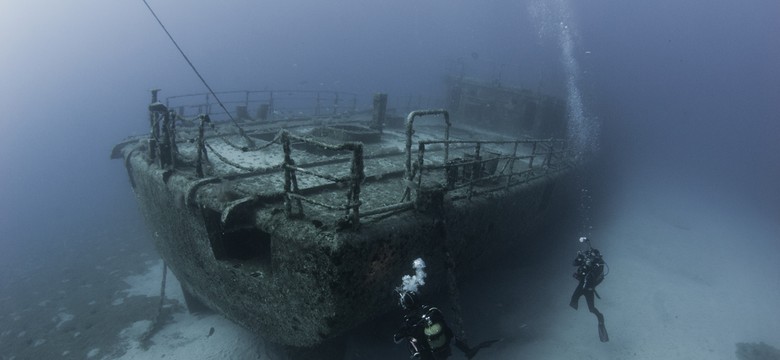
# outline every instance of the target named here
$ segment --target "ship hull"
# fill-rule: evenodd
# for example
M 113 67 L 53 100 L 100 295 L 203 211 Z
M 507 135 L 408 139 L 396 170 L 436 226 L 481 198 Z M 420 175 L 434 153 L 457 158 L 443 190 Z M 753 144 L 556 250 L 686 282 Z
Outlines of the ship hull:
M 321 345 L 355 327 L 395 308 L 397 298 L 393 291 L 400 283 L 401 275 L 410 273 L 412 260 L 419 257 L 428 263 L 425 293 L 445 292 L 449 280 L 477 267 L 488 266 L 485 260 L 500 251 L 532 241 L 535 233 L 564 211 L 573 194 L 573 169 L 551 173 L 520 185 L 479 197 L 454 199 L 443 189 L 431 189 L 427 202 L 418 204 L 417 209 L 388 215 L 379 222 L 361 224 L 360 228 L 344 230 L 307 217 L 291 218 L 283 211 L 283 203 L 277 199 L 257 199 L 243 203 L 242 215 L 228 220 L 220 216 L 221 210 L 190 199 L 198 197 L 191 178 L 161 170 L 140 151 L 127 151 L 125 163 L 142 213 L 160 253 L 188 296 L 271 342 L 292 347 L 309 347 Z M 204 185 L 197 191 L 208 192 Z M 243 257 L 242 251 L 252 253 Z

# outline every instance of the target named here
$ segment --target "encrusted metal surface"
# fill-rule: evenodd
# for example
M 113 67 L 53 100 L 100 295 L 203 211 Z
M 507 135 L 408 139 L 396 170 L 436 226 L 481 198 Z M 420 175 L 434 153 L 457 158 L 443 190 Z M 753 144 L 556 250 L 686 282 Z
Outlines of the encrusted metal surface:
M 174 130 L 171 114 L 150 116 L 152 125 L 168 129 L 121 143 L 111 156 L 123 157 L 142 212 L 153 234 L 157 247 L 189 296 L 275 343 L 296 347 L 316 346 L 395 307 L 394 287 L 412 260 L 423 256 L 429 268 L 429 292 L 445 287 L 447 271 L 465 271 L 479 264 L 484 255 L 521 242 L 545 223 L 568 193 L 574 161 L 561 140 L 514 139 L 482 130 L 451 128 L 447 112 L 425 110 L 420 115 L 444 114 L 446 121 L 425 122 L 403 128 L 384 128 L 375 133 L 357 116 L 328 119 L 290 120 L 283 126 L 253 121 L 243 123 L 241 135 L 230 135 L 231 124 L 216 124 L 210 129 L 202 128 L 210 119 L 201 116 L 201 129 L 180 124 Z M 246 136 L 257 141 L 251 149 L 238 146 Z M 345 144 L 351 135 L 371 141 Z M 455 269 L 447 268 L 447 255 L 455 260 Z M 154 112 L 166 108 L 154 104 Z

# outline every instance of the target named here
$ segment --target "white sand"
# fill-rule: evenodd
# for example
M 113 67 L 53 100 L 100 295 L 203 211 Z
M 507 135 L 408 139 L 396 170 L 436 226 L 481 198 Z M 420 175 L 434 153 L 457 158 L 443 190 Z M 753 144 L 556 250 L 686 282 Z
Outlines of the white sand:
M 124 330 L 121 335 L 129 346 L 128 353 L 117 359 L 141 359 L 139 358 L 180 360 L 191 359 L 257 359 L 258 351 L 262 351 L 259 341 L 251 334 L 222 317 L 215 314 L 204 316 L 194 316 L 187 313 L 177 313 L 174 318 L 174 322 L 167 325 L 152 338 L 154 344 L 147 350 L 143 350 L 138 341 L 149 325 L 149 321 L 141 321 Z M 212 326 L 215 330 L 212 336 L 208 336 Z
M 148 271 L 143 274 L 127 277 L 123 280 L 131 287 L 123 291 L 126 295 L 126 297 L 138 295 L 151 297 L 160 295 L 160 284 L 162 277 L 162 272 L 163 262 L 160 260 L 146 262 L 149 267 Z M 171 272 L 167 272 L 168 277 L 166 287 L 166 298 L 171 298 L 183 302 L 183 295 L 181 294 L 179 282 L 175 278 Z
M 256 359 L 259 351 L 263 351 L 262 342 L 256 337 L 237 325 L 217 314 L 201 315 L 193 315 L 187 312 L 175 313 L 173 321 L 167 324 L 152 337 L 152 345 L 144 351 L 139 341 L 151 324 L 151 320 L 142 320 L 123 330 L 119 335 L 127 352 L 117 359 L 167 359 L 171 360 L 186 359 Z M 128 296 L 142 295 L 147 296 L 159 296 L 163 265 L 161 261 L 149 262 L 150 270 L 141 275 L 128 277 L 124 280 L 132 287 L 123 292 Z M 165 293 L 167 299 L 174 299 L 184 306 L 184 299 L 179 282 L 170 270 L 167 275 Z M 208 335 L 213 327 L 214 334 Z
M 145 351 L 138 341 L 151 325 L 151 320 L 142 320 L 123 330 L 119 335 L 123 340 L 127 353 L 116 359 L 166 359 L 170 360 L 209 359 L 257 359 L 258 351 L 263 352 L 262 342 L 256 337 L 242 328 L 217 314 L 202 315 L 193 315 L 187 312 L 175 313 L 173 322 L 167 324 L 153 336 L 151 346 Z M 139 276 L 131 276 L 124 280 L 132 287 L 125 292 L 129 295 L 159 296 L 162 273 L 162 261 L 150 262 L 149 271 Z M 183 306 L 184 302 L 179 283 L 170 271 L 167 273 L 166 290 L 166 298 L 176 300 Z M 213 334 L 209 336 L 211 328 L 215 328 Z
M 736 342 L 762 342 L 780 348 L 780 223 L 741 200 L 720 196 L 699 197 L 675 188 L 648 188 L 623 197 L 606 216 L 606 223 L 594 230 L 593 245 L 601 250 L 610 268 L 610 273 L 598 290 L 603 300 L 596 299 L 596 306 L 605 316 L 610 338 L 608 343 L 599 343 L 595 316 L 589 313 L 583 297 L 577 312 L 567 306 L 576 282 L 570 277 L 575 248 L 560 251 L 561 262 L 546 269 L 532 269 L 507 275 L 491 285 L 512 289 L 503 292 L 516 293 L 522 307 L 500 307 L 506 311 L 499 326 L 498 335 L 509 339 L 484 352 L 496 359 L 735 359 Z M 532 284 L 528 289 L 519 286 L 541 272 L 552 284 Z M 477 340 L 496 333 L 490 325 L 471 323 L 486 336 L 471 336 Z M 571 241 L 575 244 L 578 234 L 572 234 Z

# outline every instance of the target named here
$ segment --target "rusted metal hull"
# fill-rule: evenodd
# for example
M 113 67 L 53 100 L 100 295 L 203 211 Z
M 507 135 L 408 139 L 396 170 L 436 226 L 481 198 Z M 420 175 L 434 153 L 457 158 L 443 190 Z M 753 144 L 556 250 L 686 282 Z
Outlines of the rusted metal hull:
M 431 191 L 428 202 L 418 205 L 418 209 L 387 215 L 378 221 L 362 223 L 358 230 L 344 230 L 317 220 L 316 213 L 299 219 L 285 216 L 281 199 L 256 199 L 247 203 L 226 223 L 221 215 L 224 209 L 214 209 L 192 197 L 193 179 L 163 170 L 148 161 L 143 151 L 134 151 L 129 146 L 125 151 L 127 168 L 143 215 L 154 236 L 156 246 L 186 292 L 210 308 L 274 343 L 297 347 L 314 346 L 333 338 L 360 324 L 395 308 L 396 300 L 393 290 L 413 259 L 423 257 L 428 265 L 429 277 L 425 291 L 431 293 L 442 290 L 446 284 L 448 253 L 454 259 L 456 274 L 483 265 L 480 260 L 487 255 L 530 240 L 531 235 L 553 217 L 570 194 L 572 170 L 568 169 L 542 176 L 524 184 L 478 197 L 453 200 L 446 191 Z M 250 260 L 243 260 L 239 253 L 219 259 L 219 241 L 244 241 L 255 238 L 257 248 L 239 246 L 225 252 L 245 250 L 253 253 Z M 209 193 L 220 184 L 199 187 L 198 193 Z
M 486 264 L 490 256 L 534 240 L 533 234 L 561 212 L 573 194 L 576 159 L 564 142 L 547 133 L 543 140 L 510 134 L 504 129 L 484 130 L 484 120 L 465 117 L 462 112 L 479 108 L 473 95 L 490 95 L 486 102 L 505 101 L 513 111 L 496 115 L 502 121 L 540 122 L 544 114 L 533 106 L 548 99 L 523 92 L 494 91 L 462 85 L 457 105 L 468 104 L 453 118 L 443 109 L 413 111 L 404 120 L 385 116 L 387 96 L 375 95 L 373 112 L 343 111 L 343 96 L 336 94 L 325 110 L 318 91 L 313 114 L 301 117 L 301 111 L 281 111 L 278 91 L 253 103 L 254 92 L 245 92 L 239 115 L 250 116 L 249 106 L 258 105 L 258 118 L 212 123 L 208 96 L 191 106 L 158 102 L 155 89 L 149 109 L 150 134 L 117 144 L 111 157 L 123 159 L 141 211 L 153 235 L 156 247 L 180 282 L 190 309 L 199 304 L 218 312 L 274 344 L 293 350 L 295 359 L 338 359 L 340 335 L 397 307 L 395 289 L 415 258 L 423 258 L 428 266 L 425 293 L 431 294 L 454 288 L 456 276 Z M 182 114 L 191 107 L 207 113 L 186 120 Z M 324 356 L 323 348 L 335 348 L 334 356 Z M 556 116 L 547 116 L 553 124 L 560 121 Z

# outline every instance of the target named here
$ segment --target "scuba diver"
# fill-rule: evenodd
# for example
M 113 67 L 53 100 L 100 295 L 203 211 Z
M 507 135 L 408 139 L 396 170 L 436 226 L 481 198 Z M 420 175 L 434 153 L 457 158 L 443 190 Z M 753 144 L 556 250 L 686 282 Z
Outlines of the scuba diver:
M 590 240 L 586 237 L 580 237 L 580 243 L 587 243 L 588 249 L 585 251 L 579 250 L 577 256 L 573 262 L 573 266 L 578 266 L 577 271 L 573 274 L 574 278 L 578 280 L 578 285 L 574 291 L 571 298 L 570 306 L 576 310 L 578 307 L 579 298 L 584 295 L 590 312 L 594 314 L 598 320 L 598 329 L 601 342 L 608 342 L 609 338 L 605 327 L 603 314 L 596 309 L 594 302 L 594 295 L 600 299 L 600 297 L 595 289 L 603 280 L 605 275 L 604 270 L 606 265 L 599 251 L 591 246 Z
M 442 313 L 438 308 L 420 304 L 417 293 L 413 291 L 400 291 L 399 303 L 405 312 L 403 325 L 394 336 L 395 344 L 407 340 L 411 359 L 420 360 L 442 360 L 447 359 L 452 355 L 450 345 L 454 337 L 455 339 L 455 346 L 463 352 L 468 359 L 472 359 L 481 348 L 487 347 L 498 340 L 485 341 L 472 349 L 461 339 L 455 337 L 451 329 L 447 324 Z

